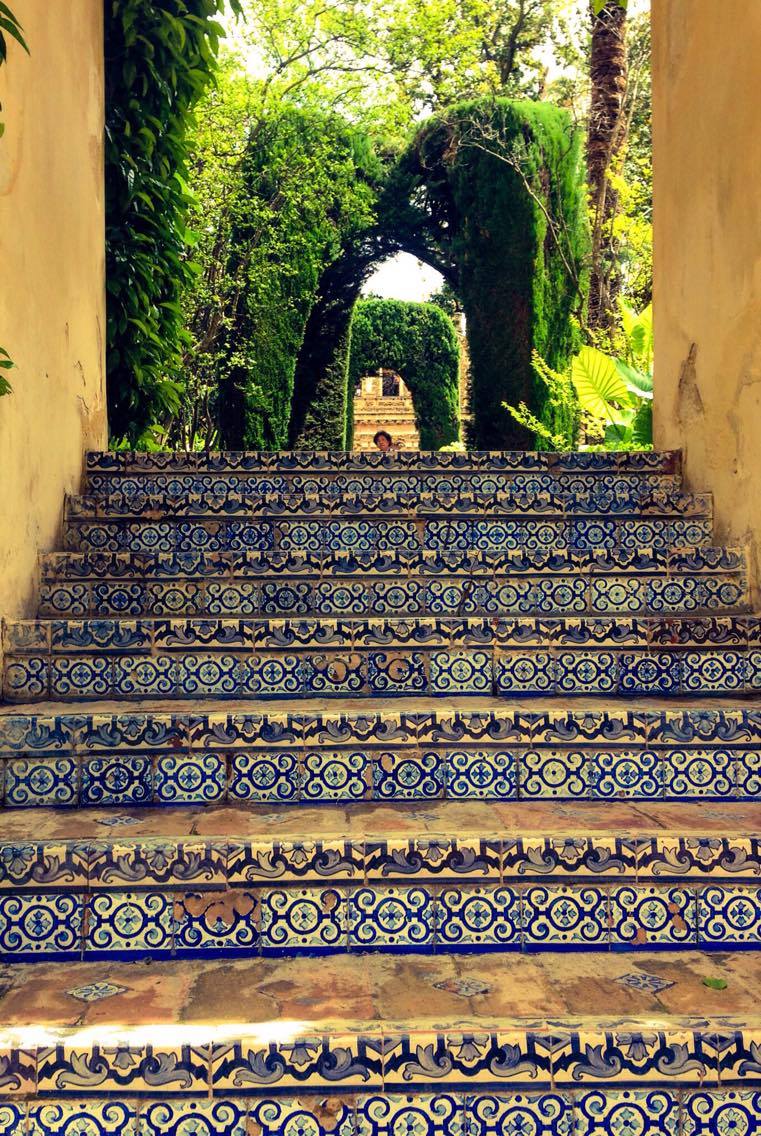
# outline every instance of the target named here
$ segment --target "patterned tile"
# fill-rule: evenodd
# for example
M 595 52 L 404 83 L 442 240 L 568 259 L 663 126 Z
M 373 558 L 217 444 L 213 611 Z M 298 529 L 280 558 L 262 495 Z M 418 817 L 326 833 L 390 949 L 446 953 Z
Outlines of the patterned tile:
M 93 894 L 87 901 L 87 918 L 84 943 L 85 957 L 96 957 L 101 954 L 113 956 L 123 954 L 136 955 L 172 951 L 174 923 L 172 895 L 159 892 L 124 891 Z
M 83 911 L 81 895 L 24 893 L 0 895 L 0 955 L 12 956 L 14 960 L 39 956 L 79 958 L 81 952 Z
M 519 949 L 521 940 L 521 921 L 519 896 L 514 889 L 502 886 L 492 887 L 444 887 L 437 896 L 436 915 L 436 942 L 439 949 L 454 951 L 471 948 L 499 947 L 503 949 Z

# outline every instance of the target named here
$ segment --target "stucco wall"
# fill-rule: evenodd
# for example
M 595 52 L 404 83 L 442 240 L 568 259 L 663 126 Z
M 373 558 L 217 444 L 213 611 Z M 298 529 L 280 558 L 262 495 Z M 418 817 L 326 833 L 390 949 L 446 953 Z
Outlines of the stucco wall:
M 17 0 L 12 6 L 22 23 L 31 53 L 29 58 L 11 41 L 7 65 L 0 69 L 0 118 L 7 126 L 0 143 L 0 344 L 10 352 L 18 367 L 9 374 L 14 393 L 0 399 L 0 616 L 30 613 L 35 600 L 37 551 L 51 549 L 58 543 L 64 493 L 79 488 L 84 449 L 105 444 L 104 369 L 103 56 L 102 0 Z
M 754 0 L 653 0 L 655 269 L 655 443 L 662 447 L 683 446 L 689 486 L 714 490 L 718 541 L 751 541 L 757 602 L 761 551 L 761 129 L 761 2 Z

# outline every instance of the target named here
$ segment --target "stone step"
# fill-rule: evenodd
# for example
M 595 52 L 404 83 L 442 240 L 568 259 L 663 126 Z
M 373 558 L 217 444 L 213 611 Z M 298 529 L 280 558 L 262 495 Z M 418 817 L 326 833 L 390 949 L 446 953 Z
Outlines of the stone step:
M 617 802 L 704 801 L 758 801 L 761 796 L 761 703 L 650 700 L 645 707 L 589 699 L 576 707 L 547 699 L 510 704 L 494 699 L 360 700 L 343 706 L 308 699 L 284 710 L 265 702 L 194 703 L 158 705 L 99 703 L 74 711 L 66 703 L 0 708 L 0 799 L 7 809 L 101 807 L 106 828 L 120 809 L 131 806 L 262 803 L 281 816 L 280 806 L 359 802 L 381 808 L 383 803 L 457 801 L 461 808 L 476 800 L 515 801 L 529 819 L 551 799 L 558 817 L 566 818 L 564 801 L 602 802 L 614 810 Z M 310 826 L 316 826 L 319 810 L 309 809 Z M 615 825 L 615 811 L 606 823 Z
M 389 492 L 492 493 L 508 490 L 537 493 L 563 490 L 568 493 L 588 493 L 601 486 L 617 492 L 653 491 L 678 492 L 681 487 L 681 474 L 643 471 L 621 472 L 609 469 L 600 472 L 568 469 L 505 470 L 459 469 L 447 465 L 419 468 L 362 466 L 361 461 L 368 456 L 356 452 L 357 469 L 342 467 L 313 472 L 299 470 L 219 471 L 200 469 L 190 472 L 122 471 L 110 473 L 90 473 L 86 479 L 87 492 L 94 495 L 151 493 L 156 494 L 209 493 L 220 494 L 235 492 L 248 496 L 297 493 L 320 496 L 382 495 Z
M 529 471 L 667 474 L 681 473 L 680 451 L 622 452 L 574 452 L 568 453 L 517 451 L 398 451 L 384 454 L 375 450 L 371 452 L 333 451 L 283 451 L 271 452 L 239 451 L 91 452 L 86 455 L 86 472 L 88 476 L 98 473 L 134 475 L 149 472 L 165 473 L 184 472 L 242 473 L 289 472 L 328 473 L 351 471 L 373 471 L 436 470 L 506 472 Z
M 685 953 L 603 955 L 383 957 L 370 955 L 325 959 L 178 960 L 151 965 L 87 963 L 12 968 L 0 991 L 0 1049 L 4 1058 L 0 1105 L 6 1132 L 51 1136 L 219 1136 L 391 1136 L 395 1134 L 506 1136 L 617 1136 L 621 1133 L 755 1136 L 761 1104 L 758 1064 L 761 1029 L 756 1003 L 761 973 L 758 955 Z M 705 987 L 702 979 L 717 976 L 727 985 L 722 991 Z M 684 1007 L 700 1003 L 701 1015 L 685 1016 Z
M 294 806 L 273 816 L 267 805 L 121 815 L 152 834 L 141 837 L 123 825 L 109 836 L 97 811 L 38 812 L 33 842 L 20 812 L 0 816 L 0 957 L 5 963 L 60 958 L 286 955 L 364 951 L 398 952 L 671 949 L 728 949 L 761 942 L 761 830 L 756 805 L 728 802 L 706 819 L 700 804 L 638 806 L 577 803 L 558 817 L 548 805 L 533 808 L 533 827 L 519 805 L 441 803 L 387 808 L 381 815 L 366 806 L 327 807 L 313 827 L 304 811 Z
M 467 552 L 318 553 L 54 553 L 42 558 L 39 615 L 44 617 L 71 616 L 242 616 L 443 614 L 474 615 L 565 615 L 702 613 L 749 609 L 745 551 L 741 549 L 708 548 L 668 553 L 650 550 Z
M 372 516 L 364 518 L 335 517 L 277 518 L 264 516 L 256 519 L 185 518 L 168 511 L 158 518 L 147 516 L 140 519 L 68 519 L 64 535 L 65 549 L 73 551 L 197 552 L 242 551 L 314 552 L 326 554 L 348 549 L 358 552 L 381 552 L 435 550 L 464 551 L 559 550 L 570 548 L 577 550 L 634 549 L 647 546 L 663 552 L 682 548 L 699 549 L 712 543 L 713 527 L 711 516 L 590 516 L 516 516 L 451 517 L 449 513 L 416 517 Z
M 761 617 L 741 616 L 581 617 L 443 617 L 314 619 L 65 619 L 10 622 L 4 628 L 4 698 L 11 703 L 46 699 L 242 697 L 279 698 L 483 694 L 512 698 L 527 695 L 620 695 L 626 697 L 734 694 L 751 695 L 761 691 Z
M 208 518 L 231 517 L 295 518 L 301 520 L 336 517 L 357 520 L 377 517 L 434 520 L 443 516 L 479 518 L 538 516 L 543 517 L 633 515 L 642 518 L 710 518 L 712 514 L 711 495 L 659 489 L 622 489 L 606 482 L 582 493 L 561 487 L 551 490 L 513 489 L 490 492 L 422 492 L 418 490 L 330 494 L 288 493 L 247 494 L 239 492 L 119 493 L 68 496 L 66 503 L 66 522 L 71 526 L 88 520 L 117 519 L 158 521 L 172 517 Z
M 163 493 L 175 496 L 184 493 L 238 493 L 249 498 L 269 494 L 301 493 L 329 498 L 360 495 L 381 496 L 391 490 L 396 493 L 498 493 L 508 489 L 524 493 L 548 493 L 558 491 L 579 494 L 592 492 L 599 486 L 609 487 L 613 492 L 630 493 L 647 491 L 677 493 L 681 486 L 681 478 L 677 474 L 639 473 L 586 473 L 539 471 L 535 473 L 500 471 L 491 474 L 476 470 L 454 471 L 445 467 L 440 469 L 418 470 L 380 469 L 367 473 L 335 469 L 313 474 L 285 470 L 260 473 L 181 473 L 91 474 L 86 480 L 87 491 L 93 495 Z

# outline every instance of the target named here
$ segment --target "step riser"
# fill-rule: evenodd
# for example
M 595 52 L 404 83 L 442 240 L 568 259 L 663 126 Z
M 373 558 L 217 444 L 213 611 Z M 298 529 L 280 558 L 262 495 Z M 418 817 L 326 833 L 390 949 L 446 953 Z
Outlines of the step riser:
M 167 697 L 280 698 L 477 694 L 504 697 L 597 694 L 682 696 L 730 693 L 749 695 L 761 691 L 761 621 L 756 616 L 560 619 L 443 618 L 314 620 L 70 620 L 9 623 L 4 630 L 6 700 Z
M 310 804 L 344 801 L 400 802 L 405 800 L 472 799 L 753 799 L 761 793 L 761 714 L 756 711 L 593 711 L 536 713 L 523 709 L 514 713 L 360 713 L 252 714 L 187 712 L 175 715 L 135 712 L 93 718 L 85 714 L 57 717 L 0 716 L 0 760 L 4 765 L 4 802 L 7 808 L 146 805 L 227 801 Z
M 152 580 L 210 578 L 233 580 L 275 577 L 280 582 L 303 577 L 351 582 L 354 577 L 407 579 L 420 578 L 432 583 L 437 577 L 456 578 L 463 581 L 482 576 L 520 579 L 528 575 L 578 577 L 593 580 L 612 576 L 629 580 L 670 578 L 677 582 L 685 578 L 745 577 L 748 557 L 743 548 L 702 547 L 694 549 L 660 551 L 648 548 L 605 550 L 511 550 L 501 553 L 478 551 L 378 551 L 362 554 L 347 549 L 325 554 L 306 552 L 281 553 L 253 552 L 128 553 L 68 552 L 45 554 L 40 564 L 43 584 L 86 579 L 143 579 Z
M 708 546 L 712 540 L 711 518 L 689 518 L 640 520 L 632 518 L 581 518 L 577 520 L 516 518 L 475 520 L 422 518 L 415 521 L 390 519 L 281 521 L 209 520 L 201 523 L 193 520 L 91 521 L 68 522 L 65 533 L 65 548 L 72 551 L 132 552 L 313 552 L 328 554 L 349 548 L 356 552 L 443 550 L 494 551 L 561 549 L 591 550 L 651 547 L 660 551 Z
M 359 951 L 410 953 L 509 951 L 736 949 L 761 945 L 761 890 L 757 884 L 721 883 L 646 884 L 472 883 L 398 885 L 382 883 L 353 886 L 322 882 L 276 887 L 189 888 L 181 886 L 145 890 L 142 879 L 140 889 L 81 892 L 71 885 L 64 891 L 0 892 L 0 959 L 6 962 L 49 961 L 53 958 L 84 959 L 286 956 Z
M 489 493 L 425 493 L 416 488 L 407 492 L 396 489 L 386 493 L 308 495 L 303 493 L 256 495 L 234 492 L 190 494 L 127 494 L 70 496 L 66 504 L 66 516 L 71 523 L 81 519 L 132 519 L 182 516 L 214 518 L 227 516 L 287 518 L 306 520 L 312 517 L 362 518 L 385 517 L 420 519 L 451 515 L 474 518 L 497 516 L 603 516 L 624 514 L 640 517 L 710 517 L 713 508 L 710 495 L 665 491 L 615 488 L 605 484 L 587 492 L 573 492 L 562 485 L 549 492 L 512 489 Z
M 267 755 L 244 750 L 226 754 L 218 747 L 180 756 L 176 751 L 133 753 L 127 740 L 119 756 L 51 755 L 28 754 L 0 757 L 0 803 L 7 808 L 176 805 L 230 802 L 311 805 L 357 802 L 396 803 L 413 800 L 694 800 L 754 800 L 761 794 L 761 748 L 686 749 L 660 748 L 613 750 L 540 750 L 486 746 L 412 750 L 352 748 L 321 751 L 271 748 Z
M 199 1086 L 196 1099 L 155 1097 L 155 1089 L 139 1100 L 131 1084 L 111 1098 L 98 1097 L 76 1102 L 55 1093 L 50 1100 L 0 1104 L 0 1114 L 11 1136 L 67 1136 L 79 1132 L 101 1136 L 265 1136 L 392 1136 L 400 1133 L 451 1136 L 456 1133 L 471 1133 L 475 1136 L 504 1136 L 509 1132 L 546 1136 L 597 1136 L 629 1130 L 634 1123 L 638 1132 L 717 1136 L 723 1118 L 729 1117 L 733 1132 L 752 1135 L 761 1111 L 761 1092 L 752 1088 L 713 1088 L 678 1088 L 657 1087 L 595 1088 L 537 1091 L 535 1084 L 525 1091 L 458 1082 L 451 1087 L 441 1083 L 436 1093 L 418 1093 L 400 1078 L 398 1085 L 361 1094 L 338 1088 L 318 1076 L 319 1090 L 300 1088 L 301 1095 L 268 1095 L 263 1087 L 253 1100 L 248 1086 L 240 1084 L 208 1100 Z M 178 1079 L 191 1064 L 181 1060 L 176 1075 Z M 67 1066 L 64 1062 L 58 1076 L 65 1083 Z M 648 1120 L 660 1126 L 651 1129 Z
M 537 473 L 503 472 L 495 474 L 474 472 L 456 473 L 443 469 L 435 472 L 378 472 L 370 474 L 353 474 L 336 471 L 315 475 L 295 472 L 278 474 L 258 473 L 243 474 L 187 473 L 172 474 L 148 473 L 137 476 L 125 474 L 90 474 L 86 482 L 86 492 L 100 496 L 115 494 L 133 495 L 150 494 L 211 494 L 239 493 L 252 496 L 295 493 L 330 496 L 361 495 L 375 496 L 389 492 L 406 493 L 498 493 L 509 489 L 523 492 L 546 493 L 561 488 L 570 493 L 588 493 L 600 486 L 611 492 L 679 492 L 682 478 L 668 474 L 653 474 Z
M 95 579 L 42 584 L 38 611 L 41 617 L 186 616 L 237 616 L 446 615 L 530 615 L 700 614 L 747 611 L 750 606 L 746 579 L 737 575 L 706 574 L 679 578 L 616 576 L 586 578 L 578 576 L 472 577 L 420 577 L 399 581 L 372 576 L 318 581 L 302 578 L 288 583 L 222 579 L 196 581 L 187 577 L 164 583 L 134 576 L 128 582 Z
M 680 451 L 572 453 L 513 451 L 468 451 L 464 452 L 412 451 L 383 454 L 379 452 L 323 451 L 260 452 L 250 451 L 186 452 L 123 452 L 91 452 L 86 455 L 86 472 L 135 475 L 149 473 L 241 473 L 288 472 L 331 473 L 342 471 L 375 472 L 415 471 L 532 472 L 567 472 L 679 474 L 681 467 Z

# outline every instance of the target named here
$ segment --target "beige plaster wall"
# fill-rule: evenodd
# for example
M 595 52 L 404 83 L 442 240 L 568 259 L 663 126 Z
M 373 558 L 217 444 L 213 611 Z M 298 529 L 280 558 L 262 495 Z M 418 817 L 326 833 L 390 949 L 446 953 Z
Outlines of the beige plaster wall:
M 104 359 L 103 46 L 102 0 L 16 0 L 12 7 L 23 24 L 31 56 L 11 43 L 7 65 L 0 69 L 0 119 L 7 125 L 0 143 L 0 344 L 10 352 L 18 367 L 9 374 L 14 393 L 0 399 L 0 617 L 32 612 L 35 596 L 38 551 L 54 548 L 59 540 L 64 493 L 79 488 L 84 450 L 105 445 Z
M 688 485 L 714 491 L 718 542 L 747 540 L 751 542 L 757 602 L 761 551 L 761 129 L 761 0 L 653 0 L 655 271 L 655 441 L 659 447 L 683 447 Z

